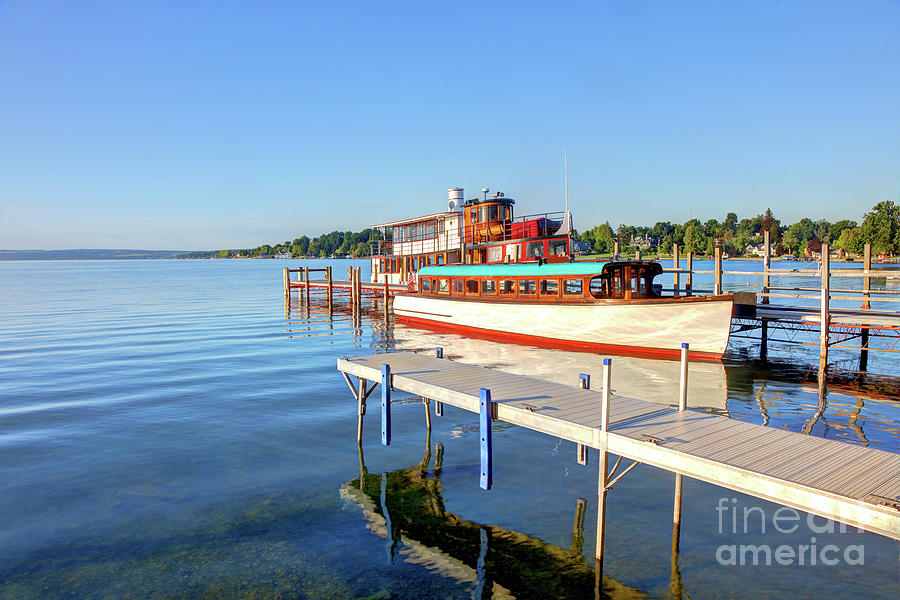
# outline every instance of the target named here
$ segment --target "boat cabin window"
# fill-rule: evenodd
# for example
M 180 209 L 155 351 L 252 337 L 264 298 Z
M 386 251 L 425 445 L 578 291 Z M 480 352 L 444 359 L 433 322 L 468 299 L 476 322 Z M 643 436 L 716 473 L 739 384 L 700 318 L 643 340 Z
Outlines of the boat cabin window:
M 478 281 L 476 280 L 470 279 L 465 281 L 466 287 L 466 293 L 471 294 L 478 294 L 479 288 Z
M 543 241 L 538 241 L 534 242 L 528 242 L 526 246 L 526 257 L 533 258 L 539 258 L 543 257 Z
M 551 240 L 549 243 L 549 256 L 567 256 L 567 245 L 566 240 Z
M 425 292 L 430 292 L 432 288 L 431 284 L 431 280 L 427 278 L 425 278 L 420 280 L 420 286 L 422 291 Z
M 554 296 L 558 296 L 558 289 L 559 285 L 558 280 L 554 279 L 542 279 L 541 282 L 541 286 L 540 291 L 541 295 Z
M 499 293 L 502 295 L 509 295 L 514 293 L 515 287 L 514 288 L 515 282 L 511 280 L 502 280 L 499 284 Z
M 604 298 L 609 297 L 609 278 L 605 275 L 593 277 L 590 281 L 590 294 L 595 298 Z
M 564 295 L 576 295 L 581 296 L 583 293 L 583 283 L 581 279 L 568 279 L 564 281 Z
M 453 291 L 456 294 L 463 294 L 464 292 L 464 281 L 462 280 L 454 280 L 454 284 Z
M 492 280 L 483 280 L 481 283 L 481 295 L 492 295 L 496 294 L 496 283 Z
M 444 255 L 442 254 L 438 254 L 437 257 L 437 264 L 439 265 L 443 265 L 444 263 Z
M 447 294 L 449 293 L 449 279 L 438 279 L 438 287 L 437 289 L 438 293 Z
M 519 280 L 519 295 L 533 295 L 536 293 L 536 289 L 535 280 Z

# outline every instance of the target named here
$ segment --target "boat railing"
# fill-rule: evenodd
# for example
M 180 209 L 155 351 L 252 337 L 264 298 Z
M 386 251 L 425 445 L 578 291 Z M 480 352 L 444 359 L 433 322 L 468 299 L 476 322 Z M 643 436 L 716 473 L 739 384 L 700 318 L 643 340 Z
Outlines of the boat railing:
M 491 221 L 466 224 L 464 235 L 466 244 L 479 244 L 493 242 L 501 242 L 532 238 L 553 236 L 564 223 L 565 212 L 546 212 L 527 215 L 504 221 Z

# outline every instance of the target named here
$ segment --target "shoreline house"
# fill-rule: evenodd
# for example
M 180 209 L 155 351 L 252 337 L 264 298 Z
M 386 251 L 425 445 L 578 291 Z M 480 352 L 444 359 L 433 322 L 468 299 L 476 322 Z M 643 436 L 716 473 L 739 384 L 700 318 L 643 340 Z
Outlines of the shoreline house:
M 633 233 L 630 245 L 638 248 L 642 250 L 647 250 L 653 245 L 653 241 L 651 236 L 635 236 Z
M 761 257 L 765 256 L 765 243 L 761 242 L 758 244 L 749 244 L 745 249 L 744 253 L 748 256 L 754 256 Z

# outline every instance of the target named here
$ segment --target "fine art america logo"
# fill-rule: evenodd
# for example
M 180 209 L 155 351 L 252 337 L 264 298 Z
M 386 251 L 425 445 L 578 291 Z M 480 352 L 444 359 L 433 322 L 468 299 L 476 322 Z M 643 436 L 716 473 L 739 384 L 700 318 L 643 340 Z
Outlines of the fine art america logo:
M 832 534 L 849 532 L 847 525 L 810 514 L 803 518 L 799 512 L 791 508 L 781 507 L 768 514 L 759 506 L 737 507 L 737 498 L 720 498 L 715 509 L 718 514 L 718 534 L 731 536 L 740 535 L 757 537 L 784 534 L 792 537 L 792 544 L 749 543 L 737 544 L 721 544 L 716 550 L 716 561 L 722 566 L 749 565 L 815 566 L 819 565 L 834 566 L 840 563 L 853 566 L 864 565 L 864 544 L 843 545 L 825 542 L 837 541 Z M 793 542 L 799 536 L 801 543 Z M 823 540 L 816 536 L 826 536 Z M 857 528 L 858 533 L 865 530 Z

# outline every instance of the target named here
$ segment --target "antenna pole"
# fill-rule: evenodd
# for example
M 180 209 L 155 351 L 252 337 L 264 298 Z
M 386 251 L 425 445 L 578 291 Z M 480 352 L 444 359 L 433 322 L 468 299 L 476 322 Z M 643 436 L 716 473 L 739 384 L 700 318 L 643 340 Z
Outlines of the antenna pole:
M 564 163 L 565 185 L 565 206 L 566 216 L 568 213 L 568 193 L 567 170 L 567 148 L 564 148 Z

